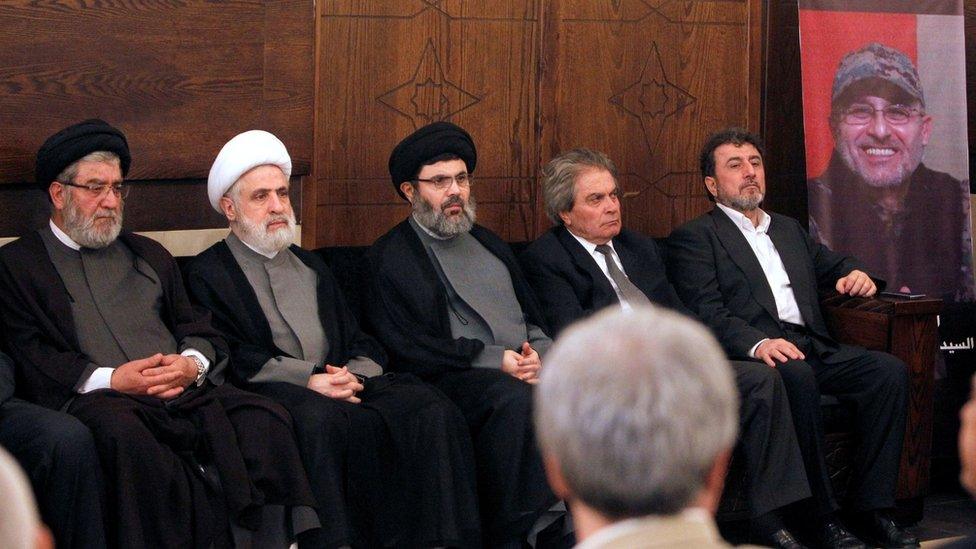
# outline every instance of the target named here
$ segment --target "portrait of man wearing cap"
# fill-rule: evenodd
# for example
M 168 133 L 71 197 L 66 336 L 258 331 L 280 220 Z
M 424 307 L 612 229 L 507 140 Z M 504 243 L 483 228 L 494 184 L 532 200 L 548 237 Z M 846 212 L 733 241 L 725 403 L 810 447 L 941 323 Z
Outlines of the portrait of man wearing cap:
M 816 240 L 836 251 L 857 256 L 894 290 L 926 294 L 953 302 L 975 300 L 972 264 L 972 248 L 969 215 L 969 183 L 926 166 L 923 159 L 936 122 L 926 109 L 926 100 L 916 66 L 902 51 L 876 42 L 849 53 L 841 60 L 833 81 L 829 122 L 835 146 L 826 171 L 808 183 L 810 232 Z
M 550 339 L 546 334 L 544 316 L 508 244 L 487 229 L 475 223 L 476 210 L 472 183 L 478 159 L 475 144 L 468 132 L 451 122 L 436 122 L 420 128 L 402 140 L 390 154 L 389 169 L 396 192 L 411 204 L 412 214 L 377 240 L 365 255 L 366 291 L 364 307 L 369 328 L 391 354 L 391 369 L 413 373 L 437 387 L 456 403 L 467 419 L 474 442 L 485 544 L 494 547 L 517 547 L 537 530 L 560 524 L 555 510 L 544 512 L 557 502 L 546 482 L 531 423 L 532 385 L 536 383 Z
M 91 431 L 101 466 L 86 473 L 103 479 L 107 544 L 111 547 L 210 547 L 286 545 L 297 534 L 318 529 L 318 521 L 287 411 L 272 401 L 223 383 L 228 354 L 224 338 L 211 326 L 209 315 L 189 302 L 175 259 L 156 241 L 121 229 L 128 189 L 124 179 L 132 162 L 126 135 L 104 121 L 92 119 L 67 127 L 48 138 L 37 153 L 36 180 L 50 201 L 50 222 L 0 249 L 0 324 L 5 347 L 18 366 L 18 393 L 27 400 L 74 416 Z
M 479 536 L 473 450 L 465 421 L 454 403 L 412 375 L 383 373 L 388 358 L 379 343 L 361 330 L 330 269 L 318 255 L 294 245 L 296 219 L 289 195 L 292 160 L 283 142 L 267 131 L 247 130 L 225 144 L 215 158 L 207 180 L 210 205 L 227 219 L 232 233 L 197 256 L 186 269 L 190 296 L 213 313 L 214 326 L 226 335 L 231 351 L 230 378 L 244 388 L 278 401 L 291 413 L 323 526 L 316 538 L 307 540 L 310 547 L 476 547 Z

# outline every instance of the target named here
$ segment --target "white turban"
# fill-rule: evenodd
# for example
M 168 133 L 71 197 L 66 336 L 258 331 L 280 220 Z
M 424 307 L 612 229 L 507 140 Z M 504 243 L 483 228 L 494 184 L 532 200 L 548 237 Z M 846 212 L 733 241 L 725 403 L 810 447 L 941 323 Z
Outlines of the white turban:
M 209 173 L 208 182 L 208 197 L 213 208 L 219 213 L 223 213 L 220 207 L 220 199 L 237 181 L 240 177 L 253 168 L 264 165 L 276 165 L 283 171 L 286 178 L 290 178 L 292 167 L 291 159 L 283 143 L 271 133 L 261 130 L 250 130 L 236 136 L 226 143 L 218 154 Z

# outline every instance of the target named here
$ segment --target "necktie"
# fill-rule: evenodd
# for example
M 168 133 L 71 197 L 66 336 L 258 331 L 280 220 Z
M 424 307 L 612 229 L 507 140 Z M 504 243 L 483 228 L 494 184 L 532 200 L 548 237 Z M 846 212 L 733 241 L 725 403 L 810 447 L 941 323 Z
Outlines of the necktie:
M 628 277 L 623 273 L 617 265 L 613 257 L 614 251 L 609 245 L 603 244 L 596 246 L 596 251 L 604 255 L 610 277 L 617 286 L 618 297 L 626 301 L 629 305 L 634 306 L 651 303 L 644 293 L 630 281 Z

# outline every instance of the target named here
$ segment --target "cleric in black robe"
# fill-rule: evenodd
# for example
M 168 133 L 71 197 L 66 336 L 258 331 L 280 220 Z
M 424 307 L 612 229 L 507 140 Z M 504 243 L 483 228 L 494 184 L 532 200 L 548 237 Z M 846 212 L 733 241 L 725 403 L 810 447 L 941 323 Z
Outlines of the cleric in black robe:
M 476 163 L 475 145 L 465 130 L 444 121 L 425 126 L 400 142 L 390 157 L 390 173 L 398 192 L 413 203 L 413 215 L 375 242 L 366 257 L 368 291 L 363 301 L 371 329 L 391 355 L 391 370 L 416 374 L 446 393 L 464 413 L 474 439 L 485 540 L 491 545 L 516 544 L 553 519 L 546 511 L 556 500 L 545 481 L 531 423 L 532 386 L 537 380 L 542 356 L 550 343 L 538 305 L 508 245 L 491 232 L 474 223 L 474 201 L 469 198 L 471 175 Z
M 386 355 L 375 340 L 361 332 L 328 267 L 316 254 L 294 246 L 295 218 L 288 196 L 291 161 L 283 143 L 267 131 L 252 130 L 232 138 L 220 151 L 210 173 L 208 188 L 212 206 L 228 218 L 233 233 L 195 258 L 188 270 L 188 284 L 193 297 L 213 312 L 215 326 L 226 334 L 232 353 L 231 377 L 245 387 L 281 402 L 293 416 L 301 450 L 320 509 L 323 528 L 319 546 L 475 546 L 480 542 L 473 451 L 463 417 L 451 401 L 410 374 L 383 374 Z
M 130 161 L 127 143 L 120 131 L 99 120 L 88 120 L 65 129 L 49 138 L 38 152 L 37 179 L 53 202 L 50 224 L 0 249 L 0 315 L 5 345 L 19 368 L 17 391 L 24 399 L 74 415 L 91 430 L 101 463 L 107 503 L 106 524 L 109 545 L 123 547 L 222 547 L 245 543 L 284 543 L 295 534 L 317 527 L 318 520 L 310 506 L 314 504 L 292 434 L 290 417 L 278 404 L 221 383 L 227 355 L 225 342 L 210 326 L 208 314 L 190 305 L 175 261 L 156 241 L 130 233 L 120 233 L 125 188 L 122 180 Z

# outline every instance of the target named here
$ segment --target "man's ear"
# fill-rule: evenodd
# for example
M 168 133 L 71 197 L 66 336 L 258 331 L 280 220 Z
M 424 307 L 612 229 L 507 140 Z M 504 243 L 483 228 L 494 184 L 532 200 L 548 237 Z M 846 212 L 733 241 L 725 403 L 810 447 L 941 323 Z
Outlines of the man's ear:
M 49 197 L 52 203 L 57 210 L 63 209 L 64 205 L 64 193 L 69 192 L 66 186 L 57 181 L 55 181 L 50 184 L 48 189 Z
M 706 176 L 704 179 L 705 185 L 707 189 L 713 197 L 717 197 L 717 181 L 714 177 L 710 176 Z
M 404 194 L 409 201 L 413 202 L 413 196 L 415 188 L 410 182 L 406 182 L 406 181 L 401 183 L 399 187 L 400 191 Z
M 228 221 L 235 221 L 237 218 L 237 214 L 235 206 L 233 200 L 226 196 L 221 196 L 219 203 L 220 207 Z
M 923 145 L 927 145 L 929 141 L 931 134 L 933 130 L 933 123 L 932 116 L 926 114 L 922 119 L 921 131 L 922 143 Z
M 543 458 L 545 472 L 549 484 L 554 494 L 561 499 L 566 500 L 570 499 L 571 493 L 561 470 L 558 459 L 550 455 L 545 455 Z
M 698 496 L 697 505 L 708 510 L 713 516 L 716 512 L 719 505 L 724 487 L 725 477 L 731 456 L 731 450 L 725 450 L 718 455 L 711 468 L 706 476 L 702 490 Z
M 568 212 L 559 212 L 559 216 L 562 221 L 564 226 L 568 226 L 567 227 L 571 225 L 571 219 Z

